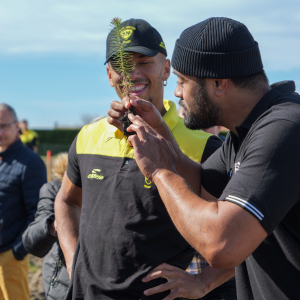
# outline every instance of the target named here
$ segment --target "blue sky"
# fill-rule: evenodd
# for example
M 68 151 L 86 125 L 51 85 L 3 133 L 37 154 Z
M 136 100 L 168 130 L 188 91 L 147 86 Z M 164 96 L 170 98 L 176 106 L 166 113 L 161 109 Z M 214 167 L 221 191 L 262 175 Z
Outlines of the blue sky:
M 300 2 L 295 0 L 280 1 L 246 0 L 242 1 L 232 0 L 222 1 L 192 0 L 180 1 L 176 0 L 168 1 L 153 0 L 148 2 L 144 1 L 126 1 L 122 0 L 100 1 L 92 0 L 82 1 L 74 0 L 70 1 L 22 0 L 1 0 L 0 8 L 0 102 L 6 102 L 15 108 L 20 119 L 27 118 L 32 128 L 53 128 L 55 121 L 59 126 L 78 127 L 83 125 L 85 119 L 106 114 L 110 102 L 117 99 L 115 92 L 108 84 L 104 63 L 105 59 L 105 41 L 110 28 L 110 20 L 114 17 L 120 17 L 124 20 L 131 18 L 141 18 L 146 20 L 160 32 L 166 44 L 169 58 L 171 57 L 176 39 L 184 29 L 212 16 L 223 16 L 235 19 L 245 24 L 259 44 L 265 69 L 271 82 L 294 79 L 300 92 L 300 61 L 299 57 L 300 41 Z M 172 75 L 165 90 L 165 98 L 177 101 L 173 94 L 176 84 L 176 77 Z

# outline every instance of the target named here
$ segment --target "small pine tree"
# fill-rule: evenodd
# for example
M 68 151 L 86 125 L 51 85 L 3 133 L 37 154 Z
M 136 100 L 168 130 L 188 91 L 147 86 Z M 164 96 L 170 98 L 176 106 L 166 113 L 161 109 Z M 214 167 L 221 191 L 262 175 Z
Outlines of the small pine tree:
M 125 51 L 128 46 L 127 44 L 123 43 L 121 35 L 122 25 L 122 20 L 119 18 L 113 18 L 111 22 L 111 26 L 113 27 L 112 31 L 111 42 L 110 40 L 111 45 L 116 52 L 111 61 L 112 68 L 121 76 L 121 81 L 120 85 L 123 96 L 129 95 L 130 89 L 133 85 L 131 78 L 130 72 L 134 69 L 135 65 L 132 61 L 133 55 L 131 52 L 127 52 Z
M 133 56 L 132 52 L 125 51 L 129 44 L 124 44 L 121 36 L 122 24 L 122 20 L 119 18 L 113 18 L 111 22 L 112 29 L 112 33 L 110 42 L 112 47 L 116 52 L 110 62 L 113 69 L 118 73 L 121 78 L 120 86 L 123 98 L 125 96 L 129 97 L 131 86 L 132 88 L 133 84 L 130 73 L 136 66 L 132 60 Z M 130 135 L 135 134 L 135 132 L 127 132 L 127 127 L 130 126 L 131 122 L 128 118 L 128 114 L 132 113 L 136 115 L 135 107 L 131 106 L 122 118 L 121 116 L 121 122 L 123 134 L 127 137 Z

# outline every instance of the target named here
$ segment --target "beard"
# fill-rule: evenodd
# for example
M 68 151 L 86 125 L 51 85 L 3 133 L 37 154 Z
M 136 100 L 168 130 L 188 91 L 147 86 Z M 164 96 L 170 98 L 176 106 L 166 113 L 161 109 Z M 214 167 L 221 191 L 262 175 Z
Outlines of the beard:
M 184 123 L 186 127 L 192 130 L 206 129 L 217 125 L 220 117 L 220 107 L 211 100 L 207 93 L 205 83 L 205 79 L 199 79 L 198 88 L 196 93 L 192 96 L 193 100 L 189 106 L 189 110 L 186 108 L 182 98 L 178 104 L 184 108 L 183 115 L 184 119 Z

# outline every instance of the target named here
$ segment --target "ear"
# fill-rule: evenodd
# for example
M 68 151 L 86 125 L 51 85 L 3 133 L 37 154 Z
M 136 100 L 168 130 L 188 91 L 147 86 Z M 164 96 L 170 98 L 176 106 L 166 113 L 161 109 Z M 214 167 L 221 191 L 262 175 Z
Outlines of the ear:
M 211 79 L 213 80 L 213 84 L 214 92 L 215 96 L 220 97 L 224 95 L 228 87 L 228 79 Z
M 112 70 L 110 69 L 112 69 L 109 63 L 106 65 L 107 74 L 109 81 L 111 87 L 115 87 L 114 86 L 112 79 L 112 73 L 111 75 Z
M 170 60 L 168 59 L 166 59 L 164 63 L 163 76 L 162 74 L 163 81 L 165 81 L 169 78 L 170 74 L 171 68 Z

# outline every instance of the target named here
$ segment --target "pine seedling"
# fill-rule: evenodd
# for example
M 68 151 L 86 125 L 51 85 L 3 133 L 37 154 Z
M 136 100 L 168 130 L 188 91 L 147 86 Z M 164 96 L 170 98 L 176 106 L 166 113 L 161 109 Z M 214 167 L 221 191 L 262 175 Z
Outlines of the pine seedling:
M 123 43 L 123 40 L 121 35 L 122 29 L 122 20 L 119 18 L 113 18 L 111 22 L 112 30 L 112 34 L 110 42 L 113 49 L 115 50 L 116 54 L 114 54 L 111 64 L 114 70 L 118 73 L 121 78 L 121 82 L 120 85 L 123 96 L 129 96 L 130 89 L 133 85 L 131 78 L 130 72 L 134 69 L 135 65 L 132 61 L 133 56 L 132 52 L 125 52 L 126 48 L 128 48 L 128 44 Z
M 135 67 L 135 65 L 132 60 L 133 56 L 132 52 L 127 52 L 128 44 L 123 43 L 122 34 L 122 20 L 119 18 L 113 18 L 111 22 L 112 32 L 110 41 L 111 45 L 114 50 L 115 54 L 110 62 L 113 69 L 119 74 L 120 78 L 120 85 L 122 96 L 129 96 L 131 87 L 133 86 L 133 84 L 130 73 Z M 123 117 L 120 119 L 122 127 L 123 134 L 127 137 L 130 135 L 135 134 L 135 132 L 127 132 L 127 127 L 130 126 L 131 122 L 128 118 L 128 114 L 132 113 L 136 115 L 135 107 L 131 106 L 130 107 Z

